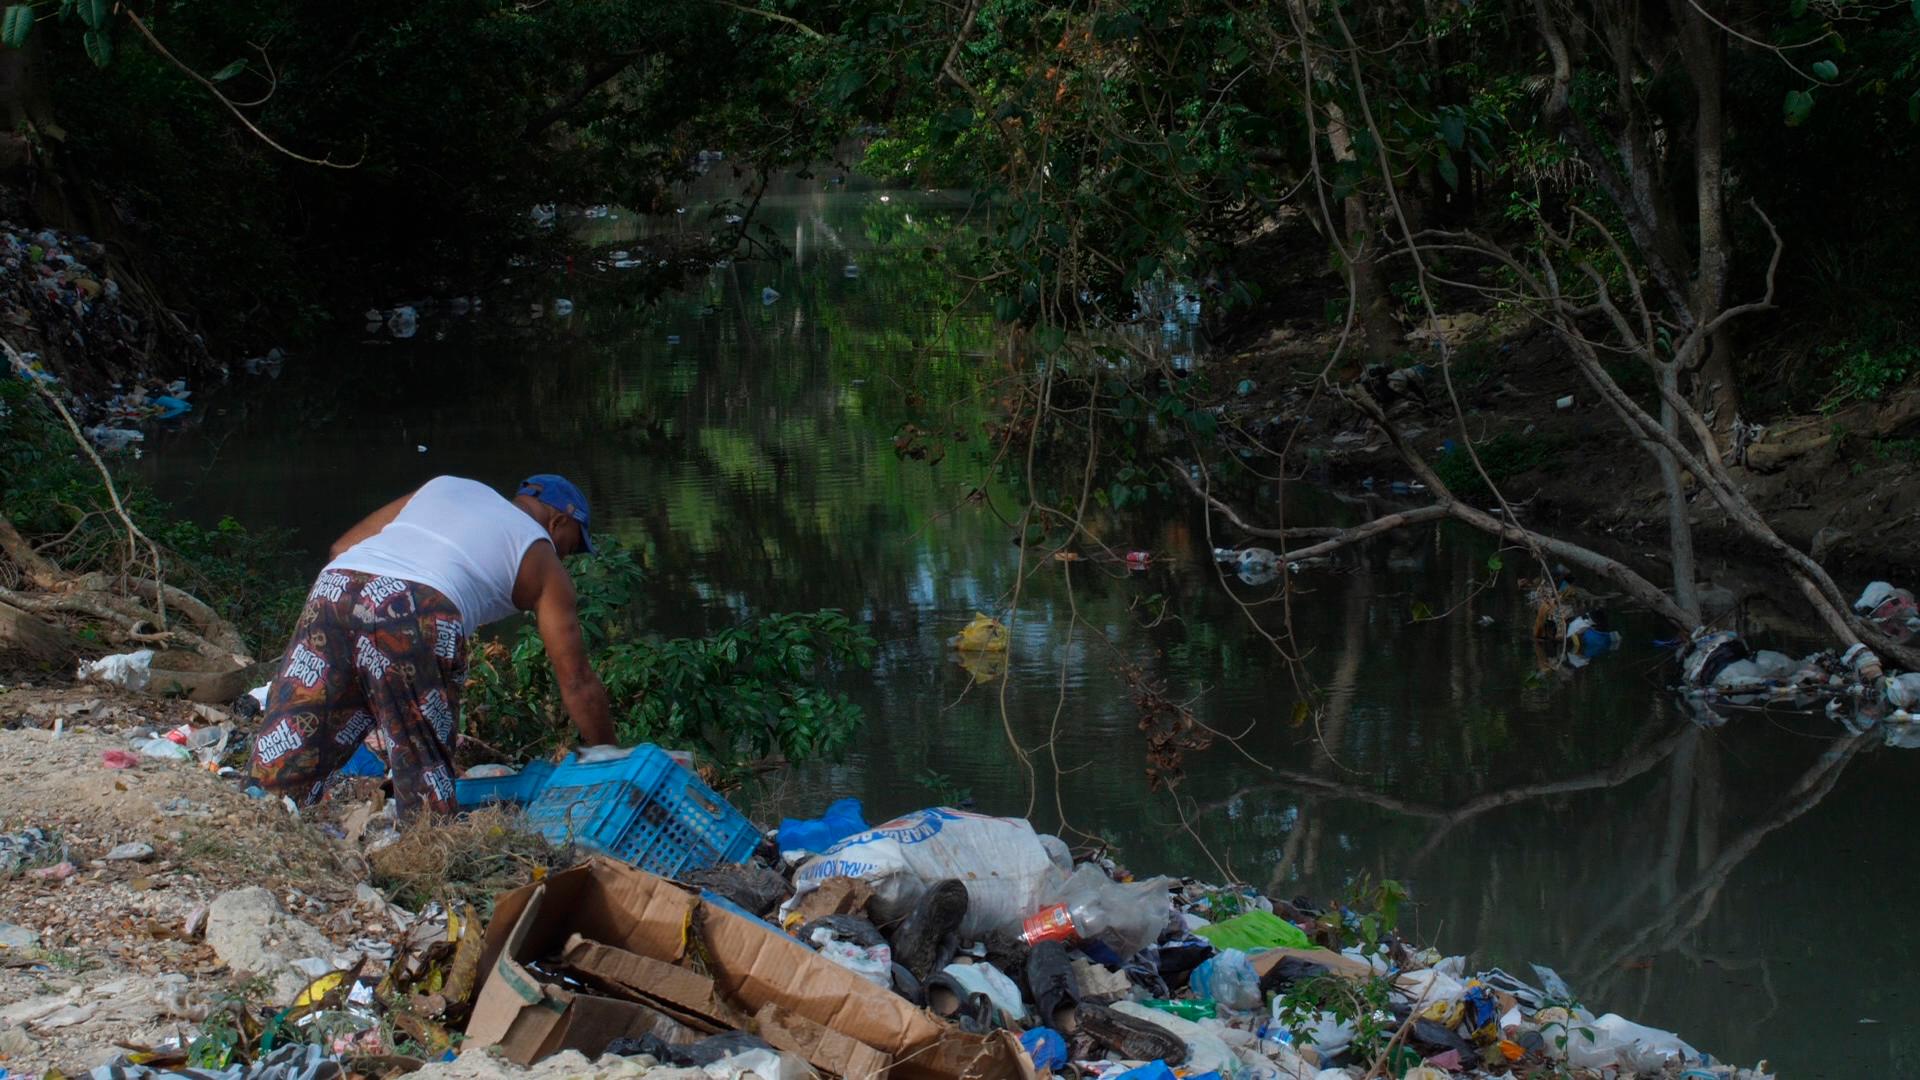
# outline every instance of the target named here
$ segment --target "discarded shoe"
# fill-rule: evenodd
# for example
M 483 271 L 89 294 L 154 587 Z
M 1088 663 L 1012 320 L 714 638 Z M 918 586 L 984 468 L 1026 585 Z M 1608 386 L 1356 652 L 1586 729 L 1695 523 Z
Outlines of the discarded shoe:
M 1057 941 L 1043 941 L 1033 947 L 1028 957 L 1026 971 L 1027 983 L 1036 1016 L 1041 1025 L 1061 1031 L 1074 1031 L 1077 1010 L 1081 1004 L 1080 990 L 1064 945 Z
M 917 1006 L 927 1006 L 925 990 L 920 981 L 896 961 L 892 966 L 893 989 L 898 994 Z
M 1017 934 L 995 929 L 988 933 L 984 941 L 987 962 L 1019 983 L 1025 978 L 1030 950 Z
M 925 995 L 928 1007 L 935 1015 L 953 1022 L 962 1031 L 974 1034 L 986 1034 L 1000 1026 L 996 1008 L 988 994 L 975 992 L 970 993 L 964 985 L 943 970 L 931 976 L 925 984 Z
M 968 895 L 965 885 L 957 879 L 947 879 L 932 886 L 901 924 L 892 939 L 894 959 L 924 983 L 945 964 L 957 945 L 957 929 L 967 913 Z
M 1077 1009 L 1077 1028 L 1090 1034 L 1098 1043 L 1127 1060 L 1138 1061 L 1163 1061 L 1169 1066 L 1178 1066 L 1186 1061 L 1188 1054 L 1186 1043 L 1165 1028 L 1091 1002 L 1082 1002 Z

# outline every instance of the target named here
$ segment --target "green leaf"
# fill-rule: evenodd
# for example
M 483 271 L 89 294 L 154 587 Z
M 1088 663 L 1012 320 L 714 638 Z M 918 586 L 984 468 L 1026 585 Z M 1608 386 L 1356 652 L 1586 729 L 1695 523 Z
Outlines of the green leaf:
M 89 30 L 83 36 L 83 44 L 87 54 L 97 67 L 104 68 L 112 61 L 112 44 L 110 35 L 104 31 Z
M 1911 123 L 1920 124 L 1920 91 L 1918 91 L 1909 99 L 1908 106 L 1908 115 Z
M 210 81 L 219 82 L 227 80 L 243 71 L 246 66 L 246 59 L 237 59 L 209 76 Z
M 1920 23 L 1920 0 L 1912 0 L 1912 9 L 1914 18 L 1916 23 Z
M 1450 114 L 1441 118 L 1439 128 L 1442 138 L 1451 149 L 1458 150 L 1464 148 L 1466 129 L 1465 121 L 1457 115 Z
M 1791 0 L 1790 7 L 1790 14 L 1795 18 L 1803 17 L 1806 13 L 1808 8 L 1808 0 Z
M 1810 66 L 1813 74 L 1825 81 L 1835 81 L 1839 76 L 1839 69 L 1835 62 L 1828 60 L 1821 60 Z
M 1457 189 L 1459 184 L 1458 168 L 1450 155 L 1441 155 L 1437 160 L 1436 164 L 1440 176 L 1450 189 Z
M 1801 90 L 1792 90 L 1787 92 L 1783 105 L 1784 121 L 1788 127 L 1799 127 L 1806 119 L 1814 106 L 1814 99 L 1811 93 Z
M 1503 569 L 1503 561 L 1497 553 L 1489 556 L 1486 563 L 1489 570 L 1497 573 Z
M 1423 601 L 1414 601 L 1411 611 L 1412 618 L 1416 621 L 1425 621 L 1433 618 L 1433 612 L 1430 606 Z
M 90 29 L 98 30 L 106 26 L 110 11 L 110 0 L 78 0 L 78 10 L 82 20 Z M 89 55 L 93 54 L 90 46 Z
M 16 4 L 7 7 L 0 17 L 0 42 L 15 48 L 22 47 L 33 25 L 34 18 L 31 6 L 24 4 Z

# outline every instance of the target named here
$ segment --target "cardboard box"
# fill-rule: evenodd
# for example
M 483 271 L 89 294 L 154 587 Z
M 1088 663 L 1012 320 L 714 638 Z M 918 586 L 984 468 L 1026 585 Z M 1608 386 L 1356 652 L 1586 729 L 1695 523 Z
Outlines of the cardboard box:
M 764 1040 L 777 1049 L 798 1054 L 816 1067 L 852 1080 L 875 1080 L 886 1075 L 892 1064 L 889 1055 L 770 1003 L 762 1007 L 754 1018 L 754 1031 Z
M 711 1035 L 748 1028 L 751 1019 L 725 1002 L 711 978 L 687 969 L 596 942 L 575 933 L 568 941 L 562 956 L 564 963 L 597 981 L 619 990 L 623 996 L 641 996 L 650 1004 Z
M 1264 976 L 1287 957 L 1325 966 L 1331 974 L 1363 979 L 1373 975 L 1372 969 L 1365 963 L 1343 954 L 1322 948 L 1308 949 L 1284 948 L 1273 948 L 1258 952 L 1250 957 L 1251 965 L 1259 976 Z
M 597 1055 L 611 1038 L 637 1031 L 608 1031 L 623 1017 L 657 1033 L 663 1022 L 680 1026 L 679 1042 L 717 1001 L 732 1016 L 709 1018 L 727 1024 L 750 1011 L 760 1024 L 773 1023 L 794 1047 L 809 1045 L 852 1071 L 876 1067 L 862 1047 L 894 1059 L 888 1074 L 907 1080 L 1032 1080 L 1032 1064 L 1009 1032 L 979 1037 L 958 1032 L 890 991 L 835 964 L 763 922 L 701 899 L 697 892 L 608 858 L 598 858 L 499 897 L 487 934 L 486 972 L 466 1034 L 473 1045 L 498 1044 L 509 1059 L 524 1065 L 566 1048 Z M 618 975 L 617 985 L 648 995 L 660 1008 L 569 991 L 536 979 L 526 965 L 570 952 Z M 828 1040 L 798 1022 L 806 1021 L 847 1041 Z

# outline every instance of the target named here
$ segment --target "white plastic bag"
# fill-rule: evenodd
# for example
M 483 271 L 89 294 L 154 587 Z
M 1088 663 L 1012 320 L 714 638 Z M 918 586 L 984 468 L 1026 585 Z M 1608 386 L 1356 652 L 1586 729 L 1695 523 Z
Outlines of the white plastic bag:
M 1699 1053 L 1673 1033 L 1640 1025 L 1610 1012 L 1587 1024 L 1575 1022 L 1567 1045 L 1568 1062 L 1576 1067 L 1602 1069 L 1617 1065 L 1640 1072 L 1661 1073 L 1668 1062 L 1698 1059 Z M 1590 1040 L 1580 1031 L 1584 1028 L 1591 1030 L 1594 1038 Z
M 956 964 L 946 966 L 943 972 L 960 984 L 970 994 L 985 993 L 997 1008 L 1016 1020 L 1025 1016 L 1026 1008 L 1020 989 L 1010 978 L 989 964 Z
M 1238 1058 L 1219 1036 L 1196 1023 L 1131 1001 L 1120 1001 L 1110 1007 L 1114 1010 L 1155 1025 L 1181 1039 L 1188 1047 L 1188 1059 L 1182 1069 L 1196 1076 L 1209 1072 L 1217 1072 L 1226 1077 L 1237 1077 L 1242 1069 Z
M 822 927 L 813 931 L 812 942 L 823 957 L 884 988 L 892 989 L 892 955 L 889 945 L 865 946 L 840 938 L 830 928 Z
M 155 652 L 149 648 L 133 652 L 106 656 L 96 661 L 81 663 L 76 674 L 76 680 L 104 682 L 136 691 L 146 690 L 150 682 L 152 660 Z
M 866 882 L 876 893 L 868 910 L 881 925 L 903 918 L 931 885 L 945 879 L 960 879 L 969 891 L 969 909 L 959 931 L 963 937 L 978 940 L 994 929 L 1014 926 L 1039 907 L 1040 892 L 1059 876 L 1046 849 L 1027 820 L 984 816 L 946 808 L 931 808 L 907 815 L 849 837 L 802 863 L 794 878 L 796 894 L 787 909 L 832 877 L 852 877 Z

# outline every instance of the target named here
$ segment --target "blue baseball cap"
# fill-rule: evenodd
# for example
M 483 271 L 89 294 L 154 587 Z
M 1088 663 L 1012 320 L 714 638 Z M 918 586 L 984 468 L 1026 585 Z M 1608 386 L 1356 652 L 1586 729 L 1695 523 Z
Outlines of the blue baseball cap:
M 564 477 L 556 474 L 537 474 L 523 480 L 516 495 L 531 495 L 541 502 L 565 513 L 579 523 L 584 548 L 588 554 L 594 551 L 589 531 L 590 517 L 587 501 L 578 487 Z

